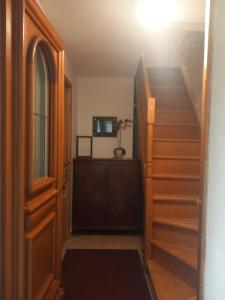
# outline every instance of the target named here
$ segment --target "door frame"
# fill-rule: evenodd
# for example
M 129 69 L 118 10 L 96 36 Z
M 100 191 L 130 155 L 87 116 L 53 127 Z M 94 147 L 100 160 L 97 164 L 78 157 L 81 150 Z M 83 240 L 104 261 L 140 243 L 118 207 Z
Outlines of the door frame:
M 0 0 L 0 55 L 0 91 L 1 95 L 0 100 L 1 100 L 0 109 L 0 118 L 1 122 L 0 127 L 0 138 L 1 142 L 0 155 L 0 185 L 1 213 L 0 217 L 1 223 L 1 282 L 1 299 L 13 299 L 14 296 L 12 284 L 8 280 L 14 277 L 14 272 L 13 267 L 15 262 L 14 259 L 14 251 L 12 242 L 15 238 L 13 230 L 14 225 L 13 222 L 13 213 L 14 201 L 12 191 L 13 180 L 12 163 L 13 159 L 12 148 L 12 122 L 11 118 L 12 112 L 12 87 L 10 83 L 12 80 L 12 58 L 11 54 L 12 48 L 12 5 L 11 1 Z M 6 285 L 7 280 L 11 284 Z
M 71 230 L 72 210 L 71 212 L 72 204 L 72 95 L 73 91 L 72 90 L 72 84 L 68 77 L 64 74 L 64 115 L 65 117 L 65 112 L 67 112 L 67 107 L 65 104 L 65 98 L 68 97 L 70 102 L 70 106 L 71 108 L 69 113 L 70 115 L 69 120 L 69 134 L 65 135 L 70 137 L 69 146 L 69 152 L 68 157 L 69 155 L 71 163 L 70 182 L 70 192 L 69 201 L 65 204 L 67 204 L 65 208 L 66 210 L 66 218 L 65 222 L 66 228 L 65 237 L 63 238 L 67 239 L 70 238 Z M 66 136 L 64 139 L 64 145 L 65 145 L 67 141 Z M 64 125 L 65 127 L 65 122 L 66 120 L 64 118 Z M 64 150 L 65 152 L 65 148 L 64 146 Z
M 22 190 L 18 183 L 22 178 L 18 179 L 18 165 L 24 162 L 20 160 L 18 151 L 20 143 L 23 138 L 22 132 L 18 125 L 23 116 L 20 112 L 20 104 L 22 87 L 21 74 L 23 68 L 22 59 L 24 1 L 0 0 L 1 25 L 0 52 L 0 58 L 1 62 L 0 67 L 0 81 L 1 101 L 0 116 L 1 120 L 0 131 L 1 145 L 0 156 L 1 166 L 0 171 L 1 187 L 0 191 L 1 201 L 1 214 L 0 218 L 1 222 L 1 271 L 1 288 L 0 293 L 1 299 L 24 299 L 23 276 L 21 276 L 21 270 L 23 270 L 23 239 L 21 238 L 23 233 L 23 220 L 21 212 L 23 205 L 21 194 Z

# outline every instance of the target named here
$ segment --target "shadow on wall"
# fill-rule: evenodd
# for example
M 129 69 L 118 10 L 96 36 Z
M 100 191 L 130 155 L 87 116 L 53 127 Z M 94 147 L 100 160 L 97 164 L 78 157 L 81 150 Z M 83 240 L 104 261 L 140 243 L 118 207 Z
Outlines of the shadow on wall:
M 184 79 L 194 105 L 195 110 L 197 114 L 199 121 L 201 117 L 202 85 L 203 70 L 204 56 L 204 32 L 200 31 L 187 32 L 178 39 L 177 48 L 177 57 Z
M 202 81 L 203 73 L 204 51 L 204 31 L 187 31 L 176 29 L 178 30 L 170 30 L 161 32 L 151 36 L 151 43 L 145 51 L 145 58 L 146 64 L 150 67 L 180 67 L 187 87 L 194 105 L 194 107 L 199 119 L 201 114 L 201 103 Z

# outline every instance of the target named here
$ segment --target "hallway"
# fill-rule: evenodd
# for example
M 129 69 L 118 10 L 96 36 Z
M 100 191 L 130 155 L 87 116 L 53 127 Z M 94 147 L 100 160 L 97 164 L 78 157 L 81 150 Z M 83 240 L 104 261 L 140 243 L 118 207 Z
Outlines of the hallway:
M 225 267 L 225 184 L 225 137 L 225 56 L 224 51 L 225 1 L 215 0 L 108 0 L 85 1 L 81 0 L 0 0 L 0 242 L 0 300 L 225 300 L 224 272 Z

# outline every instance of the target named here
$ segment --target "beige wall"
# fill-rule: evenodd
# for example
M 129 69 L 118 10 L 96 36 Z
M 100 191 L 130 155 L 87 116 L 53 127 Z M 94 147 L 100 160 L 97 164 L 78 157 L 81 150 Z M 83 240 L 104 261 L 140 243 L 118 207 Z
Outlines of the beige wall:
M 177 48 L 177 54 L 179 63 L 182 73 L 194 105 L 195 110 L 200 121 L 201 115 L 202 89 L 203 64 L 204 58 L 204 32 L 198 31 L 187 31 L 178 39 Z
M 214 16 L 212 19 L 212 41 L 210 46 L 211 62 L 209 69 L 209 75 L 212 79 L 209 85 L 209 132 L 208 147 L 207 168 L 206 191 L 206 243 L 204 283 L 204 300 L 218 300 L 225 299 L 225 33 L 225 20 L 224 16 L 225 8 L 225 1 L 217 0 L 212 1 L 215 8 Z
M 149 51 L 145 52 L 145 58 L 146 64 L 150 67 L 177 67 L 181 68 L 181 70 L 195 108 L 196 113 L 200 121 L 201 111 L 201 104 L 202 78 L 203 68 L 204 46 L 204 31 L 193 31 L 187 30 L 183 31 L 178 29 L 170 31 L 170 30 L 155 34 L 151 34 L 149 41 L 151 44 Z
M 65 74 L 71 83 L 72 85 L 72 156 L 75 157 L 76 153 L 76 148 L 75 143 L 77 132 L 77 125 L 76 127 L 77 119 L 77 77 L 74 69 L 68 57 L 66 55 L 65 57 L 65 62 L 64 60 L 65 66 Z
M 92 135 L 92 116 L 115 116 L 119 119 L 127 118 L 132 119 L 133 115 L 133 79 L 121 78 L 79 78 L 78 81 L 77 114 L 77 135 Z M 97 137 L 93 139 L 93 158 L 113 158 L 113 149 L 117 147 L 117 138 L 103 138 Z M 133 130 L 131 126 L 122 132 L 122 147 L 126 149 L 126 158 L 132 158 L 132 136 Z

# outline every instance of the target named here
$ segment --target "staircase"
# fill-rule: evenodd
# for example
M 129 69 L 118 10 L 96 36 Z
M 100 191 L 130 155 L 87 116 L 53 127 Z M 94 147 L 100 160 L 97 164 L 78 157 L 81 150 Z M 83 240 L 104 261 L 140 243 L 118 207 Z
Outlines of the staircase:
M 146 151 L 151 153 L 150 161 L 147 157 L 144 166 L 148 170 L 145 174 L 145 196 L 146 200 L 145 211 L 145 259 L 151 282 L 158 300 L 196 300 L 198 271 L 198 243 L 199 233 L 198 220 L 199 216 L 198 203 L 200 184 L 200 128 L 187 90 L 179 68 L 150 68 L 146 73 L 149 80 L 150 95 L 155 98 L 155 105 L 153 131 L 152 137 L 146 136 L 148 146 Z

